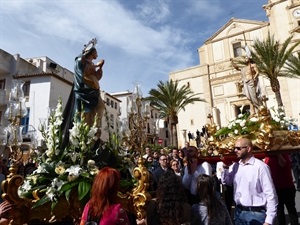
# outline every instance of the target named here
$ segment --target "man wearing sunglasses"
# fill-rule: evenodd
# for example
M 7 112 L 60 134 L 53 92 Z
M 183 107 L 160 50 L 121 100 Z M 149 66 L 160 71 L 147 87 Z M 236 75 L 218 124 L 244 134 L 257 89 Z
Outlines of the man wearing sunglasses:
M 221 180 L 223 184 L 229 185 L 233 185 L 234 189 L 234 200 L 236 204 L 235 208 L 234 219 L 235 225 L 254 224 L 259 224 L 268 225 L 273 223 L 276 216 L 277 202 L 277 197 L 270 171 L 268 166 L 262 161 L 254 157 L 252 152 L 253 148 L 251 140 L 245 138 L 241 138 L 236 141 L 234 150 L 240 162 L 236 162 L 229 166 L 224 164 L 224 170 L 221 175 Z

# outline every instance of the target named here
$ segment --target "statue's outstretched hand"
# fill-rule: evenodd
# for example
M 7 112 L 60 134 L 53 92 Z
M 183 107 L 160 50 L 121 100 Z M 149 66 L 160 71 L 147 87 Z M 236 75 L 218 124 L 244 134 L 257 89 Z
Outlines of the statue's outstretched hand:
M 97 63 L 97 66 L 101 67 L 100 68 L 104 65 L 105 61 L 106 60 L 102 59 Z

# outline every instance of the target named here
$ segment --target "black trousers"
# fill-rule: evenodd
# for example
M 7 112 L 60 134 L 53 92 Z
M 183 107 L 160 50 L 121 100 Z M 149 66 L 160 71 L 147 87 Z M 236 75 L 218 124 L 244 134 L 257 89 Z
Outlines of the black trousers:
M 295 198 L 296 192 L 295 187 L 290 187 L 292 188 L 276 189 L 276 190 L 278 198 L 277 215 L 279 225 L 286 225 L 286 222 L 284 210 L 284 207 L 285 205 L 288 212 L 290 223 L 292 225 L 299 225 L 298 221 L 298 217 L 296 208 L 295 203 Z

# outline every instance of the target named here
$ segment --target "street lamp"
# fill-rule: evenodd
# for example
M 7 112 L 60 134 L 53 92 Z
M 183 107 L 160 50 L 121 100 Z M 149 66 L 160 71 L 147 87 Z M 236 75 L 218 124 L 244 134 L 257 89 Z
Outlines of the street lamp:
M 6 179 L 2 183 L 3 192 L 2 197 L 3 199 L 16 204 L 15 208 L 16 212 L 23 209 L 21 208 L 28 203 L 25 199 L 19 197 L 18 192 L 19 187 L 23 182 L 25 178 L 21 175 L 17 175 L 19 163 L 23 158 L 23 151 L 21 147 L 23 141 L 23 137 L 22 133 L 23 127 L 21 124 L 21 119 L 27 115 L 28 111 L 25 105 L 26 100 L 22 89 L 25 82 L 20 80 L 13 80 L 13 86 L 10 92 L 6 110 L 3 116 L 9 121 L 9 125 L 5 128 L 1 128 L 0 137 L 0 143 L 10 150 L 10 164 L 9 173 Z M 15 221 L 10 224 L 19 224 Z
M 3 116 L 10 122 L 6 129 L 8 135 L 8 142 L 6 143 L 4 139 L 7 138 L 5 135 L 1 136 L 2 140 L 0 142 L 8 146 L 11 150 L 11 155 L 10 157 L 11 161 L 10 172 L 9 177 L 16 175 L 17 169 L 17 164 L 22 158 L 21 144 L 23 143 L 23 138 L 22 133 L 24 126 L 21 125 L 21 119 L 27 115 L 28 111 L 25 105 L 25 99 L 23 90 L 23 86 L 25 82 L 20 80 L 13 80 L 13 86 L 9 95 L 9 99 L 7 104 L 7 108 Z
M 147 122 L 150 118 L 151 113 L 150 108 L 150 102 L 144 101 L 143 100 L 142 94 L 140 86 L 136 84 L 133 91 L 132 96 L 129 96 L 127 100 L 127 108 L 128 118 L 123 121 L 121 128 L 123 139 L 122 137 L 123 145 L 132 153 L 137 152 L 139 153 L 138 166 L 133 169 L 133 175 L 138 181 L 138 185 L 134 188 L 132 193 L 133 199 L 133 206 L 135 209 L 137 219 L 141 219 L 145 218 L 146 214 L 146 203 L 151 199 L 151 195 L 147 191 L 149 184 L 149 173 L 146 167 L 144 166 L 143 151 L 147 142 Z

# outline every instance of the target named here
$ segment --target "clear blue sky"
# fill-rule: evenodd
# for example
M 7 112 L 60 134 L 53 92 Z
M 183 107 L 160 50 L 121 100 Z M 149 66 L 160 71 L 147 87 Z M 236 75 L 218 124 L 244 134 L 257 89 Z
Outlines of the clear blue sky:
M 128 90 L 133 90 L 133 82 L 140 82 L 145 96 L 151 88 L 155 88 L 159 80 L 167 81 L 170 72 L 189 67 L 199 64 L 197 49 L 212 35 L 233 17 L 237 18 L 264 21 L 268 20 L 261 5 L 267 4 L 267 0 L 162 0 L 53 0 L 49 1 L 39 0 L 0 0 L 0 48 L 12 54 L 19 53 L 22 58 L 46 56 L 67 69 L 73 71 L 74 58 L 82 51 L 83 45 L 96 36 L 98 40 L 97 48 L 99 53 L 99 57 L 106 60 L 104 67 L 104 76 L 100 83 L 102 89 L 108 92 L 116 92 Z

